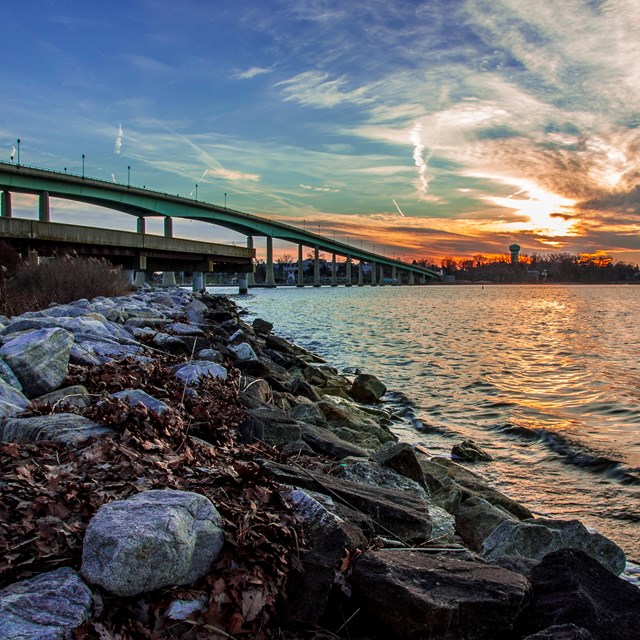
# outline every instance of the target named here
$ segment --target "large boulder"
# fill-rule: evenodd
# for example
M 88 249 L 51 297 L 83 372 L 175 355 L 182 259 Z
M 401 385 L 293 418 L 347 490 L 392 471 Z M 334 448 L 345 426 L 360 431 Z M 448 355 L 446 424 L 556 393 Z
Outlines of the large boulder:
M 112 394 L 113 397 L 121 400 L 130 406 L 133 407 L 139 404 L 143 405 L 147 410 L 158 415 L 162 415 L 169 409 L 169 405 L 163 401 L 154 397 L 140 389 L 126 389 Z
M 355 378 L 349 391 L 349 395 L 358 401 L 366 403 L 377 403 L 386 392 L 386 387 L 376 376 L 369 374 L 360 374 Z
M 486 538 L 501 524 L 506 520 L 518 522 L 514 516 L 504 509 L 495 506 L 481 498 L 473 496 L 461 503 L 456 514 L 456 530 L 467 546 L 474 551 L 479 552 Z
M 331 496 L 335 502 L 339 502 L 369 517 L 375 525 L 376 533 L 385 537 L 395 538 L 408 545 L 425 543 L 431 539 L 432 529 L 432 521 L 426 508 L 424 501 L 405 491 L 366 485 L 337 478 L 312 471 L 299 471 L 291 467 L 268 461 L 261 461 L 262 467 L 267 475 L 280 483 Z
M 585 552 L 617 576 L 624 570 L 626 562 L 625 554 L 615 543 L 598 533 L 589 532 L 583 524 L 577 520 L 568 521 L 539 518 L 522 521 L 505 520 L 485 539 L 480 552 L 485 559 L 490 560 L 500 556 L 519 556 L 535 560 L 539 560 L 549 553 L 564 548 L 578 549 Z
M 0 349 L 0 357 L 9 365 L 22 386 L 23 392 L 29 399 L 56 389 L 66 377 L 71 349 L 74 340 L 72 334 L 62 328 L 51 328 L 31 331 L 15 337 L 4 344 Z
M 366 541 L 362 531 L 330 511 L 306 491 L 293 490 L 290 495 L 295 512 L 301 519 L 306 541 L 306 548 L 301 554 L 302 570 L 293 571 L 288 580 L 288 608 L 293 618 L 308 624 L 317 624 L 324 614 L 342 562 L 346 554 L 365 547 Z
M 56 413 L 54 414 L 8 419 L 0 425 L 0 441 L 21 443 L 41 441 L 52 441 L 61 443 L 68 446 L 72 446 L 90 437 L 112 434 L 112 430 L 89 419 L 73 413 Z
M 492 456 L 480 448 L 476 443 L 471 440 L 465 440 L 460 443 L 453 446 L 451 454 L 454 460 L 460 460 L 469 462 L 486 461 L 491 461 L 493 460 Z
M 392 469 L 402 475 L 413 480 L 422 486 L 427 488 L 425 477 L 413 447 L 407 443 L 398 443 L 391 441 L 387 441 L 383 446 L 374 456 L 374 461 L 381 465 Z
M 38 397 L 34 398 L 34 402 L 45 404 L 58 408 L 63 407 L 70 407 L 87 408 L 92 404 L 92 400 L 87 388 L 82 385 L 74 385 L 61 388 Z
M 29 406 L 30 402 L 28 398 L 19 390 L 5 381 L 4 379 L 0 379 L 0 419 L 12 417 L 20 414 Z
M 212 503 L 204 496 L 190 492 L 166 490 L 149 490 L 125 500 L 102 505 L 87 527 L 83 545 L 81 573 L 91 583 L 99 585 L 112 594 L 124 596 L 133 596 L 163 587 L 189 584 L 206 574 L 218 556 L 223 544 L 222 519 Z
M 539 564 L 531 569 L 531 581 L 533 588 L 533 597 L 527 615 L 530 631 L 539 631 L 554 625 L 573 625 L 586 629 L 596 640 L 627 640 L 640 637 L 640 589 L 633 585 L 615 576 L 591 557 L 579 550 L 563 549 L 545 556 Z
M 75 629 L 90 619 L 92 608 L 92 593 L 74 570 L 64 567 L 10 585 L 0 591 L 0 639 L 5 640 L 71 640 Z
M 198 385 L 204 377 L 211 377 L 225 380 L 227 376 L 227 369 L 221 365 L 210 361 L 193 361 L 176 368 L 174 372 L 175 377 L 181 382 L 187 385 Z
M 351 581 L 354 594 L 354 606 L 361 609 L 360 619 L 366 620 L 367 631 L 390 640 L 491 640 L 510 637 L 516 620 L 528 601 L 530 588 L 528 582 L 523 576 L 478 560 L 459 559 L 443 554 L 422 553 L 408 550 L 381 550 L 365 553 L 354 563 Z

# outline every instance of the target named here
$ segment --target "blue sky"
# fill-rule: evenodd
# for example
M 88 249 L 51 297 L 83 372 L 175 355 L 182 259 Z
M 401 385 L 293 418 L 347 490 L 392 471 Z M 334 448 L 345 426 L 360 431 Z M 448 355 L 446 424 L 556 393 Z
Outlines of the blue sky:
M 615 258 L 640 263 L 640 4 L 635 0 L 459 0 L 400 1 L 266 0 L 213 1 L 115 0 L 108 2 L 26 0 L 9 4 L 3 15 L 0 124 L 0 159 L 8 161 L 20 137 L 21 163 L 80 172 L 83 152 L 87 175 L 126 183 L 129 165 L 133 184 L 189 196 L 198 184 L 198 199 L 221 203 L 227 193 L 228 206 L 313 229 L 397 256 L 437 258 L 506 253 L 508 245 L 517 241 L 525 252 L 606 252 Z M 135 229 L 134 219 L 56 200 L 53 220 Z M 197 222 L 176 224 L 176 235 L 240 243 L 242 237 Z M 36 216 L 35 200 L 15 195 L 17 215 Z M 296 253 L 293 246 L 280 243 L 279 252 Z

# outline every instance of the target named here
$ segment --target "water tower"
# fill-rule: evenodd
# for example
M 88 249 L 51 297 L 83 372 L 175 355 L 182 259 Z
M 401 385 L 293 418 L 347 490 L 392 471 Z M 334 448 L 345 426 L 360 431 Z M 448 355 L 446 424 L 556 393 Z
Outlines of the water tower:
M 519 260 L 519 254 L 521 247 L 517 244 L 512 244 L 509 248 L 511 255 L 511 261 L 512 265 L 514 265 L 518 264 Z

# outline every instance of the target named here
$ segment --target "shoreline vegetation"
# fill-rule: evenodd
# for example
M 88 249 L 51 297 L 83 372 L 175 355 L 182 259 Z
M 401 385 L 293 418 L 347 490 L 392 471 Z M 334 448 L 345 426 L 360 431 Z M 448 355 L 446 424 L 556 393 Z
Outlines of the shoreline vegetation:
M 278 336 L 268 320 L 243 321 L 243 311 L 226 296 L 146 287 L 132 294 L 79 299 L 0 320 L 0 637 L 10 639 L 122 640 L 256 638 L 457 640 L 629 639 L 640 630 L 640 589 L 618 577 L 625 567 L 624 553 L 614 543 L 577 522 L 534 518 L 528 508 L 486 484 L 473 470 L 485 454 L 470 442 L 461 443 L 450 460 L 398 441 L 392 426 L 402 419 L 384 402 L 385 384 L 366 371 L 339 372 L 320 357 Z

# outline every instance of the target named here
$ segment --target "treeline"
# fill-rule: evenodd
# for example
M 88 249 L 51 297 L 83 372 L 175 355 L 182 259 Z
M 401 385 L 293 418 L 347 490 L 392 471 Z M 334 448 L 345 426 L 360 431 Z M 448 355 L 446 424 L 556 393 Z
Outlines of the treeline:
M 447 256 L 439 262 L 425 258 L 413 262 L 437 271 L 441 270 L 445 276 L 453 276 L 456 281 L 486 281 L 498 283 L 527 282 L 568 282 L 589 283 L 640 282 L 640 265 L 615 260 L 611 256 L 603 255 L 556 253 L 543 255 L 535 253 L 529 255 L 521 255 L 518 264 L 512 264 L 510 255 L 489 257 L 479 254 L 467 259 L 456 260 Z

